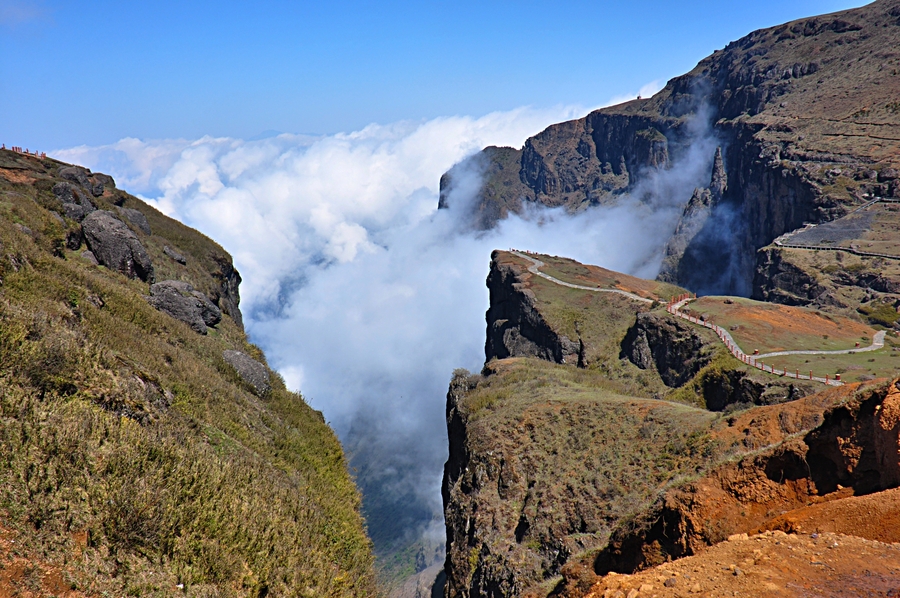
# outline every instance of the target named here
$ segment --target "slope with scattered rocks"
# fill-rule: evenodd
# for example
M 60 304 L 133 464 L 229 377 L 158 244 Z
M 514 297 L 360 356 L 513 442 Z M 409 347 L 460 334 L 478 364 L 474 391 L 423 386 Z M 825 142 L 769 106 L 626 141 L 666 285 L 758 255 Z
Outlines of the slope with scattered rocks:
M 240 276 L 222 247 L 116 187 L 111 177 L 56 161 L 0 150 L 0 565 L 0 595 L 292 596 L 376 596 L 372 553 L 360 512 L 360 501 L 339 442 L 322 417 L 268 368 L 264 354 L 246 340 L 239 305 Z

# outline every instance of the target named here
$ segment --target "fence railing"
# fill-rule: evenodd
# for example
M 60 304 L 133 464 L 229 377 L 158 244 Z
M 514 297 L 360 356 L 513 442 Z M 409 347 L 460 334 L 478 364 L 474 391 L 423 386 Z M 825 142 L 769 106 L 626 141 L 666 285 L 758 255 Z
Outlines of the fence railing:
M 0 149 L 7 149 L 14 152 L 21 154 L 30 156 L 41 159 L 46 159 L 46 152 L 31 151 L 27 148 L 23 149 L 22 147 L 18 146 L 12 146 L 7 148 L 5 144 L 0 145 Z
M 732 355 L 747 365 L 774 375 L 802 380 L 820 382 L 827 385 L 838 386 L 843 384 L 838 373 L 833 379 L 827 374 L 823 377 L 814 376 L 812 370 L 808 374 L 801 374 L 799 368 L 792 372 L 784 368 L 778 370 L 772 365 L 767 365 L 744 352 L 725 329 L 706 320 L 679 311 L 688 302 L 697 298 L 694 294 L 682 294 L 667 302 L 666 309 L 668 313 L 697 325 L 703 326 L 714 331 Z

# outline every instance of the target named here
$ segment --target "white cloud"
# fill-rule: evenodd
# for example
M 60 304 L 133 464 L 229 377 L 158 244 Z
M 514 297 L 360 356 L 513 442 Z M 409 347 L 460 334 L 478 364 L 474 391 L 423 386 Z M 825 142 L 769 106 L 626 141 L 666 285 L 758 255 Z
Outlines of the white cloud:
M 713 155 L 705 145 L 695 165 L 655 179 L 656 201 L 589 210 L 574 218 L 555 210 L 507 220 L 494 231 L 475 236 L 458 225 L 466 202 L 451 202 L 451 209 L 437 211 L 439 178 L 451 165 L 487 145 L 521 146 L 525 139 L 552 123 L 583 115 L 587 109 L 559 107 L 546 110 L 525 108 L 473 118 L 461 116 L 369 126 L 360 131 L 317 138 L 287 135 L 249 142 L 227 139 L 140 141 L 132 138 L 99 148 L 81 147 L 53 153 L 56 157 L 114 175 L 120 188 L 139 193 L 162 210 L 211 236 L 231 252 L 244 280 L 241 291 L 248 332 L 291 386 L 299 389 L 344 435 L 361 415 L 378 424 L 380 450 L 362 458 L 377 458 L 427 504 L 439 509 L 440 466 L 445 458 L 444 397 L 451 372 L 456 366 L 477 370 L 483 360 L 487 292 L 484 284 L 491 249 L 513 246 L 562 255 L 640 275 L 655 276 L 665 235 L 639 233 L 671 229 L 679 208 Z

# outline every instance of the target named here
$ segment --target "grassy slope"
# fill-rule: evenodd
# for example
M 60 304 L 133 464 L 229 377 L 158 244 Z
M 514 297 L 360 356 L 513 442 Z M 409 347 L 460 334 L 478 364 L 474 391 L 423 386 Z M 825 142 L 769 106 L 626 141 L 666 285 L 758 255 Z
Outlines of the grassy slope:
M 612 391 L 604 373 L 527 358 L 515 358 L 493 362 L 487 367 L 491 375 L 469 377 L 469 390 L 462 405 L 469 423 L 470 450 L 482 460 L 499 454 L 513 473 L 511 485 L 519 487 L 514 500 L 497 501 L 493 484 L 485 484 L 483 503 L 471 510 L 500 526 L 493 550 L 511 550 L 509 561 L 535 563 L 530 583 L 540 583 L 540 572 L 562 550 L 576 560 L 605 545 L 606 539 L 618 522 L 629 519 L 648 507 L 663 490 L 698 476 L 720 451 L 709 432 L 723 416 L 682 404 L 627 396 Z M 525 517 L 530 522 L 525 536 L 513 544 L 510 530 Z M 543 584 L 546 591 L 560 579 L 553 576 Z M 478 472 L 482 466 L 469 466 Z
M 0 447 L 0 517 L 25 539 L 23 549 L 65 566 L 71 586 L 115 594 L 166 595 L 182 582 L 190 596 L 237 595 L 359 596 L 374 595 L 371 549 L 359 513 L 359 496 L 349 476 L 341 447 L 319 415 L 275 376 L 272 393 L 263 400 L 251 394 L 221 357 L 223 349 L 235 348 L 264 359 L 229 317 L 205 337 L 146 304 L 147 284 L 89 264 L 64 247 L 65 229 L 77 226 L 69 220 L 63 225 L 45 208 L 56 204 L 49 190 L 58 162 L 24 159 L 3 151 L 0 176 Z M 213 255 L 227 255 L 215 243 L 117 190 L 108 191 L 94 202 L 106 210 L 116 198 L 148 216 L 154 235 L 137 234 L 152 256 L 158 279 L 181 278 L 208 292 L 215 286 Z M 161 255 L 163 245 L 174 246 L 189 259 L 186 268 Z M 23 232 L 16 224 L 27 226 L 35 235 Z
M 494 524 L 497 533 L 489 552 L 507 554 L 510 563 L 527 563 L 521 570 L 548 571 L 541 563 L 561 551 L 570 551 L 569 563 L 587 558 L 604 544 L 609 529 L 641 520 L 640 516 L 661 493 L 703 475 L 714 466 L 758 448 L 746 438 L 735 441 L 722 432 L 738 415 L 713 413 L 702 408 L 702 387 L 736 370 L 768 379 L 732 357 L 710 331 L 698 328 L 698 333 L 718 347 L 712 361 L 690 382 L 677 390 L 665 387 L 654 372 L 642 370 L 618 357 L 620 344 L 637 311 L 652 307 L 617 295 L 567 288 L 526 273 L 521 280 L 534 294 L 534 305 L 554 331 L 585 342 L 588 366 L 584 369 L 524 357 L 488 362 L 482 375 L 465 377 L 467 392 L 461 406 L 467 416 L 471 453 L 486 463 L 496 455 L 526 477 L 527 499 L 496 501 L 492 484 L 487 483 L 471 512 Z M 614 286 L 665 300 L 681 290 L 585 266 L 560 258 L 537 256 L 548 265 L 541 270 L 561 280 L 584 285 Z M 754 423 L 758 414 L 791 409 L 778 420 L 781 424 L 794 419 L 817 421 L 821 410 L 803 411 L 805 401 L 744 411 Z M 524 537 L 514 542 L 502 539 L 523 516 L 531 523 Z M 874 331 L 862 324 L 835 316 L 834 320 L 848 324 L 851 337 Z M 542 581 L 531 571 L 525 573 L 546 592 L 559 580 L 556 576 Z M 835 325 L 829 317 L 806 310 L 814 323 Z M 505 258 L 526 267 L 527 263 L 508 253 Z M 582 520 L 581 533 L 573 532 L 572 522 Z M 749 302 L 759 312 L 769 305 Z M 474 478 L 470 486 L 481 487 Z M 649 399 L 663 396 L 667 401 Z
M 692 384 L 674 390 L 666 386 L 654 369 L 642 370 L 625 358 L 620 358 L 621 344 L 629 328 L 634 324 L 637 312 L 653 308 L 661 314 L 665 313 L 663 305 L 638 302 L 617 294 L 595 292 L 561 286 L 541 277 L 525 274 L 523 278 L 529 289 L 535 293 L 535 305 L 550 327 L 573 340 L 581 339 L 585 346 L 585 361 L 588 369 L 603 374 L 593 379 L 594 383 L 612 392 L 633 397 L 656 398 L 668 397 L 678 402 L 699 405 L 703 404 L 698 384 Z M 686 291 L 671 284 L 645 280 L 593 266 L 584 265 L 566 258 L 540 255 L 539 259 L 547 264 L 540 270 L 562 281 L 587 286 L 599 286 L 603 288 L 618 288 L 664 302 Z M 722 346 L 721 354 L 711 366 L 716 370 L 752 370 L 729 355 Z M 712 331 L 698 327 L 696 332 L 710 345 L 719 346 L 720 342 Z M 526 267 L 531 264 L 509 253 L 503 257 Z M 709 374 L 708 367 L 698 378 Z
M 515 446 L 525 441 L 525 436 L 561 461 L 552 473 L 566 482 L 588 476 L 591 484 L 605 485 L 609 499 L 608 510 L 619 517 L 634 509 L 635 495 L 650 494 L 682 475 L 690 475 L 714 452 L 707 431 L 722 415 L 685 405 L 622 395 L 610 390 L 603 373 L 527 358 L 515 358 L 493 363 L 490 367 L 491 375 L 478 380 L 477 386 L 466 396 L 465 407 L 470 419 L 485 434 L 483 441 L 494 443 L 493 429 L 515 429 L 515 437 L 504 437 L 503 441 Z M 580 411 L 602 412 L 603 417 L 583 419 L 576 414 Z M 560 423 L 567 418 L 572 418 L 564 433 L 556 426 L 543 424 Z
M 719 459 L 721 450 L 710 432 L 723 416 L 694 406 L 702 403 L 699 390 L 693 384 L 673 392 L 653 370 L 643 370 L 619 356 L 621 343 L 639 311 L 664 308 L 613 294 L 568 288 L 531 274 L 522 274 L 523 283 L 534 293 L 535 307 L 554 331 L 585 343 L 586 368 L 554 364 L 535 359 L 517 358 L 489 362 L 482 375 L 470 377 L 463 407 L 467 415 L 473 455 L 500 454 L 527 477 L 527 497 L 523 503 L 509 501 L 498 503 L 487 494 L 476 511 L 490 510 L 489 520 L 505 522 L 497 532 L 508 534 L 523 512 L 532 525 L 526 537 L 512 545 L 509 559 L 546 572 L 543 560 L 552 560 L 560 549 L 577 559 L 605 544 L 607 534 L 618 522 L 632 518 L 650 505 L 663 490 L 695 477 Z M 623 289 L 663 301 L 684 291 L 668 284 L 642 280 L 565 259 L 541 255 L 542 271 L 563 281 L 584 285 Z M 738 361 L 722 355 L 706 369 L 743 369 Z M 507 253 L 502 258 L 527 267 L 526 261 Z M 698 330 L 711 343 L 718 342 L 711 331 Z M 506 551 L 504 540 L 498 538 L 492 550 Z M 545 581 L 548 590 L 559 578 L 554 577 Z M 678 402 L 650 398 L 670 396 Z M 581 519 L 581 533 L 575 523 Z
M 656 299 L 664 302 L 687 291 L 673 284 L 652 280 L 643 279 L 603 268 L 598 266 L 582 264 L 573 260 L 556 256 L 541 256 L 541 260 L 545 263 L 541 271 L 565 282 L 587 286 L 596 286 L 600 288 L 619 289 L 652 299 Z

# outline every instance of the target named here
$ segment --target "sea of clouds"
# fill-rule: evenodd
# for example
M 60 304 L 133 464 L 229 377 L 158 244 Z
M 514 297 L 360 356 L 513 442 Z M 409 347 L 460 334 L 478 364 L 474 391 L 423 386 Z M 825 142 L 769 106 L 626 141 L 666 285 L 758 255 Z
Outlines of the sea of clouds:
M 315 408 L 320 409 L 345 443 L 360 477 L 373 536 L 385 546 L 440 523 L 440 478 L 447 451 L 444 406 L 447 384 L 455 367 L 479 371 L 484 359 L 485 320 L 488 298 L 485 281 L 492 249 L 513 247 L 560 255 L 649 278 L 656 275 L 665 242 L 694 186 L 707 184 L 714 143 L 702 135 L 680 167 L 648 177 L 644 188 L 614 207 L 596 207 L 573 216 L 545 208 L 503 221 L 494 231 L 476 232 L 464 225 L 481 174 L 474 170 L 455 187 L 448 210 L 437 210 L 439 177 L 451 166 L 488 145 L 521 146 L 526 138 L 552 123 L 584 115 L 585 107 L 560 107 L 549 109 L 524 108 L 477 117 L 456 117 L 370 126 L 356 132 L 322 136 L 282 135 L 251 141 L 228 138 L 146 141 L 127 139 L 105 146 L 53 151 L 53 157 L 114 175 L 117 185 L 218 241 L 232 255 L 243 278 L 241 305 L 250 339 L 264 349 L 272 366 Z

